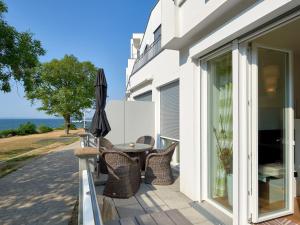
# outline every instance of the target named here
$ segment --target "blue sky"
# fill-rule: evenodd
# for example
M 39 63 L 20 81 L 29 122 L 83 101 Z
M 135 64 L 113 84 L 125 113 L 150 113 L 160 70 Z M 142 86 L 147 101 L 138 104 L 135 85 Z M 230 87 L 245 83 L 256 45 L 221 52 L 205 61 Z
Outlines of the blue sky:
M 107 78 L 109 99 L 120 99 L 124 98 L 125 81 L 125 70 L 129 53 L 130 38 L 133 32 L 143 32 L 147 23 L 148 17 L 157 0 L 88 0 L 4 0 L 8 7 L 8 12 L 5 17 L 9 24 L 14 26 L 19 31 L 29 31 L 33 33 L 35 38 L 41 41 L 43 46 L 47 52 L 45 56 L 41 57 L 42 62 L 48 61 L 54 58 L 61 58 L 66 54 L 74 54 L 79 60 L 83 61 L 88 60 L 98 67 L 104 67 Z M 44 118 L 49 116 L 42 112 L 36 111 L 37 105 L 31 106 L 30 102 L 25 99 L 22 85 L 16 83 L 12 81 L 13 88 L 11 93 L 5 94 L 0 91 L 0 118 Z

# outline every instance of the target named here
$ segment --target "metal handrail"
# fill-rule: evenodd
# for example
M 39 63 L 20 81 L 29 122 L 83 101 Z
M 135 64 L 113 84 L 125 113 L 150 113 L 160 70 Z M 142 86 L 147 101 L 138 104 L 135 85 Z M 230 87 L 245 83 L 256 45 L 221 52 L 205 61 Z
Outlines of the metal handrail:
M 103 223 L 97 200 L 97 197 L 95 189 L 94 182 L 92 174 L 92 170 L 94 169 L 95 159 L 89 158 L 79 158 L 79 171 L 80 169 L 79 175 L 80 179 L 79 196 L 79 204 L 78 225 L 103 225 Z M 83 143 L 88 145 L 83 147 L 93 146 L 93 147 L 97 146 L 97 139 L 91 133 L 86 133 L 86 139 Z
M 95 225 L 103 225 L 102 218 L 99 207 L 97 199 L 97 195 L 95 190 L 94 181 L 92 175 L 90 171 L 88 171 L 89 188 L 90 192 L 92 206 L 94 218 Z
M 136 72 L 157 55 L 160 53 L 161 49 L 161 36 L 159 36 L 149 47 L 149 48 L 140 55 L 136 60 L 133 67 L 132 74 Z

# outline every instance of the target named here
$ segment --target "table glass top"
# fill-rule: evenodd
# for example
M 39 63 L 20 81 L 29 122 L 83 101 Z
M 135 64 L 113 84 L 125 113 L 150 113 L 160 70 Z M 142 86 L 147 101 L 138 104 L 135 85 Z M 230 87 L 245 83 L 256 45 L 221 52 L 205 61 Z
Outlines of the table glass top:
M 151 149 L 152 147 L 151 145 L 138 143 L 127 143 L 123 144 L 119 144 L 115 145 L 114 146 L 113 148 L 117 150 L 124 151 L 145 151 Z

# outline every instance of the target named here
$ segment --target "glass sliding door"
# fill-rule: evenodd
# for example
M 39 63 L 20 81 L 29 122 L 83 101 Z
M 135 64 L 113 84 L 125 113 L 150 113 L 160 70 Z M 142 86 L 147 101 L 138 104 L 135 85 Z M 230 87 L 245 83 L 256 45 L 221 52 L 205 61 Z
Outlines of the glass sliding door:
M 288 201 L 287 200 L 288 190 L 287 181 L 288 177 L 286 173 L 288 163 L 286 154 L 287 150 L 286 142 L 288 125 L 286 118 L 287 96 L 286 88 L 287 86 L 287 70 L 288 54 L 286 53 L 267 49 L 259 48 L 258 51 L 258 167 L 259 215 L 287 208 Z
M 254 51 L 254 74 L 256 84 L 254 89 L 257 101 L 256 121 L 257 121 L 253 135 L 255 135 L 254 152 L 253 172 L 254 176 L 252 182 L 256 208 L 254 222 L 262 221 L 287 214 L 292 212 L 292 187 L 293 149 L 293 116 L 291 75 L 290 70 L 290 56 L 289 52 L 268 48 L 255 46 Z
M 207 123 L 208 127 L 208 198 L 229 211 L 232 211 L 232 186 L 233 182 L 232 175 L 232 145 L 233 147 L 232 138 L 233 131 L 232 120 L 232 114 L 233 110 L 232 105 L 232 54 L 231 51 L 229 52 L 207 61 L 208 93 L 208 100 L 207 104 L 208 108 L 208 119 Z

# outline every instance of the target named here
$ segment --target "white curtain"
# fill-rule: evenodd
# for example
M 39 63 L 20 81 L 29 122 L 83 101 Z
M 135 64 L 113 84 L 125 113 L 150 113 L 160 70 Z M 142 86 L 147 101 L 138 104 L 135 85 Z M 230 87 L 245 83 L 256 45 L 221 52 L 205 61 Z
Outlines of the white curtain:
M 216 94 L 218 95 L 216 99 L 214 99 L 218 101 L 216 105 L 218 107 L 215 114 L 217 123 L 214 129 L 215 146 L 217 155 L 217 161 L 215 178 L 214 195 L 216 197 L 223 197 L 227 195 L 226 185 L 228 172 L 230 174 L 230 168 L 232 165 L 232 84 L 231 63 L 231 59 L 229 63 L 226 59 L 221 63 L 223 64 L 221 68 L 216 68 L 216 73 L 217 81 L 215 84 L 218 91 Z M 227 69 L 221 69 L 225 67 Z

